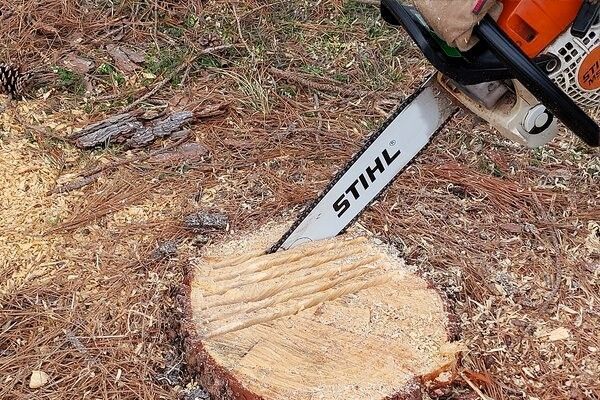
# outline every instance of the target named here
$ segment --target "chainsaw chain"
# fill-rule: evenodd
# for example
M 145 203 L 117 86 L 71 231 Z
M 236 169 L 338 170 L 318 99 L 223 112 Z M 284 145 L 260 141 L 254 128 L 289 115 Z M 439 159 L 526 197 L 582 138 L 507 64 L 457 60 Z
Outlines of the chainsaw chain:
M 268 250 L 268 254 L 276 252 L 279 248 L 295 230 L 305 218 L 317 205 L 346 172 L 369 147 L 388 127 L 395 118 L 424 90 L 429 86 L 422 83 L 418 90 L 405 99 L 377 130 L 368 137 L 358 152 L 353 155 L 353 156 L 340 171 L 338 171 L 334 178 L 313 202 L 301 212 L 293 224 L 285 234 Z M 406 168 L 412 164 L 429 145 L 438 132 L 444 127 L 446 123 L 454 114 L 456 110 L 448 115 L 448 117 L 438 128 L 432 135 L 430 140 L 381 191 L 379 195 L 374 198 L 340 231 L 340 234 L 344 233 L 349 226 L 353 224 L 372 203 L 380 197 Z M 435 73 L 427 77 L 424 82 L 428 82 Z

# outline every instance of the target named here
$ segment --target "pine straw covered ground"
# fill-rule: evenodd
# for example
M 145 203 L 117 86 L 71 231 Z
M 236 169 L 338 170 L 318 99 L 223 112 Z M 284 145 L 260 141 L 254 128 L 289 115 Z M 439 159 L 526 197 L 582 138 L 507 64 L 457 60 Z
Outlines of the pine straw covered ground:
M 271 218 L 296 211 L 314 197 L 373 127 L 431 71 L 403 34 L 382 25 L 374 8 L 351 0 L 214 2 L 63 0 L 29 1 L 1 2 L 2 59 L 45 72 L 46 83 L 26 101 L 8 105 L 0 117 L 0 398 L 168 398 L 200 396 L 182 360 L 178 324 L 177 296 L 186 262 L 207 241 L 227 233 L 222 231 L 192 232 L 184 227 L 184 216 L 195 211 L 222 212 L 228 216 L 231 230 L 251 229 Z M 431 396 L 441 399 L 459 398 L 530 399 L 600 399 L 600 343 L 600 218 L 598 212 L 600 168 L 598 154 L 564 133 L 543 149 L 526 150 L 501 139 L 476 118 L 461 112 L 428 149 L 363 218 L 360 223 L 400 247 L 406 258 L 454 298 L 467 350 L 452 388 Z M 218 105 L 227 111 L 193 125 L 188 142 L 198 142 L 209 151 L 190 158 L 142 156 L 174 144 L 169 138 L 140 150 L 127 150 L 116 144 L 89 151 L 77 150 L 67 138 L 77 128 L 118 112 L 157 86 L 155 94 L 139 104 L 144 110 L 195 109 Z M 57 194 L 56 188 L 95 168 L 120 163 L 104 171 L 97 180 L 78 190 Z M 145 60 L 116 61 L 109 51 L 113 45 L 136 50 Z M 45 371 L 50 380 L 38 390 L 28 388 L 32 370 Z

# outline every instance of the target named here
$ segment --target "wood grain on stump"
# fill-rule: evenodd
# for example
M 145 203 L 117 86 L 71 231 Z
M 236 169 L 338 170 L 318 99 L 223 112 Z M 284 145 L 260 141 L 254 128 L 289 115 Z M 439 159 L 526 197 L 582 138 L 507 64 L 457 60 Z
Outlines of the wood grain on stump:
M 207 248 L 203 257 L 194 261 L 189 279 L 187 338 L 186 344 L 190 366 L 196 369 L 200 381 L 216 399 L 320 399 L 324 400 L 405 399 L 418 398 L 422 384 L 447 379 L 457 357 L 459 346 L 451 341 L 449 318 L 442 297 L 421 278 L 411 272 L 389 248 L 355 232 L 329 240 L 316 242 L 266 256 L 263 251 L 276 240 L 286 227 L 274 225 L 257 232 Z

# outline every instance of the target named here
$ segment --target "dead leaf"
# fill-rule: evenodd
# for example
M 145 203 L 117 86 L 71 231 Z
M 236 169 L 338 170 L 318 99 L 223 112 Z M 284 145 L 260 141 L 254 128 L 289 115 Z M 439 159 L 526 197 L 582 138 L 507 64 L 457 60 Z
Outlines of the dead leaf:
M 82 75 L 84 75 L 90 71 L 91 71 L 94 65 L 93 61 L 83 58 L 79 56 L 74 53 L 70 53 L 62 60 L 62 64 L 66 67 Z
M 511 233 L 521 233 L 522 231 L 522 226 L 518 224 L 514 223 L 503 223 L 505 224 L 500 224 L 500 227 L 505 230 Z
M 169 101 L 169 105 L 173 108 L 174 108 L 178 107 L 183 108 L 190 103 L 190 97 L 184 94 L 176 94 L 170 98 Z
M 132 49 L 128 47 L 121 47 L 121 50 L 127 55 L 129 59 L 135 63 L 140 64 L 144 63 L 145 61 L 145 55 L 142 51 Z
M 35 29 L 37 33 L 47 36 L 58 36 L 59 34 L 58 30 L 54 27 L 43 22 L 39 21 L 35 21 L 34 26 Z
M 110 44 L 106 46 L 107 51 L 112 58 L 115 62 L 116 67 L 121 71 L 125 73 L 130 73 L 141 68 L 140 66 L 130 59 L 128 55 L 120 46 L 114 44 Z

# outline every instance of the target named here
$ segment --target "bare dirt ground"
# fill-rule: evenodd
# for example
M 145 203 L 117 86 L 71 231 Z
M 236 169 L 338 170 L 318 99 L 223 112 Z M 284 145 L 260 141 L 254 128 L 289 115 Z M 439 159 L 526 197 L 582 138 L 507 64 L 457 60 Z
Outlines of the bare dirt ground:
M 190 1 L 21 0 L 0 2 L 2 43 L 0 58 L 37 71 L 39 83 L 25 100 L 6 104 L 0 118 L 0 399 L 206 398 L 185 367 L 180 347 L 178 295 L 188 258 L 199 253 L 203 244 L 228 232 L 255 228 L 270 219 L 295 213 L 316 195 L 367 134 L 432 71 L 403 33 L 383 24 L 375 7 L 350 0 L 210 2 Z M 453 119 L 427 150 L 359 222 L 403 251 L 404 257 L 445 290 L 456 305 L 466 350 L 452 386 L 430 396 L 439 399 L 599 399 L 600 366 L 600 164 L 598 152 L 585 147 L 566 131 L 542 149 L 528 150 L 503 140 L 485 124 L 463 111 Z M 188 137 L 160 139 L 142 149 L 128 149 L 116 142 L 89 150 L 78 149 L 70 139 L 77 129 L 126 109 L 140 109 L 147 114 L 176 110 L 205 110 L 212 107 L 222 111 L 190 125 Z M 229 228 L 191 231 L 184 222 L 191 212 L 219 212 L 228 216 Z M 64 185 L 92 175 L 87 184 L 59 193 Z M 41 371 L 42 387 L 30 389 L 31 371 Z M 191 143 L 200 144 L 182 157 L 177 151 Z

